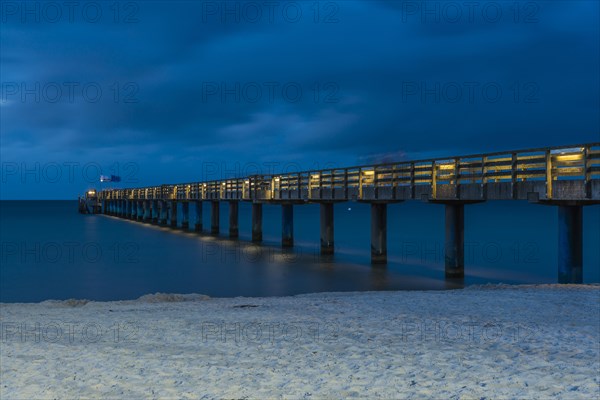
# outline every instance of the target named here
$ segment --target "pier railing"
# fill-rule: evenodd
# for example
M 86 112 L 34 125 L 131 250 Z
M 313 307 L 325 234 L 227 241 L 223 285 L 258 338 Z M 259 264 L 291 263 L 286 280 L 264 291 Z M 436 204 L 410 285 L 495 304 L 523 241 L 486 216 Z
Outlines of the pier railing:
M 274 201 L 312 202 L 335 201 L 397 201 L 420 199 L 436 201 L 455 200 L 475 201 L 500 199 L 600 201 L 600 142 L 580 145 L 542 148 L 412 161 L 402 161 L 391 163 L 270 175 L 255 175 L 246 177 L 178 184 L 169 184 L 149 187 L 105 190 L 99 194 L 102 200 L 124 199 L 136 200 L 239 200 L 259 202 Z

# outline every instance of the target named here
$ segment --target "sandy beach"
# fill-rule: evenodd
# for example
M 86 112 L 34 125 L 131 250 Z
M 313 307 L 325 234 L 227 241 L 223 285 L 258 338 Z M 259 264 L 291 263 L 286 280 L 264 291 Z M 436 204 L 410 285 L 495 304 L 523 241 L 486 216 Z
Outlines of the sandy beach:
M 521 286 L 489 285 L 453 291 L 330 293 L 271 298 L 210 298 L 200 295 L 150 295 L 129 302 L 48 301 L 36 304 L 1 304 L 2 339 L 0 357 L 1 399 L 89 399 L 261 398 L 317 399 L 328 398 L 459 398 L 472 399 L 537 398 L 592 399 L 600 397 L 600 285 L 555 285 Z

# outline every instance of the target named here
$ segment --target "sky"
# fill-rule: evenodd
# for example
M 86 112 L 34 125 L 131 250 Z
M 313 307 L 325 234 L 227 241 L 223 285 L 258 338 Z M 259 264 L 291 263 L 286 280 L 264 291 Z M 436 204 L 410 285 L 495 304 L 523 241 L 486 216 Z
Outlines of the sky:
M 134 187 L 225 178 L 260 173 L 285 172 L 536 147 L 555 146 L 600 141 L 600 13 L 598 1 L 382 1 L 370 0 L 312 1 L 81 1 L 77 2 L 3 1 L 0 6 L 0 154 L 2 169 L 0 199 L 73 199 L 90 187 Z M 100 174 L 121 176 L 122 182 L 99 185 Z

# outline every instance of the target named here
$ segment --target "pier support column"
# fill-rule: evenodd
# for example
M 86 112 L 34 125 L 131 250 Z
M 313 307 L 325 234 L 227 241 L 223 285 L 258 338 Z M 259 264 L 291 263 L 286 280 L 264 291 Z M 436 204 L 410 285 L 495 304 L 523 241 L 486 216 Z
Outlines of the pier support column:
M 321 254 L 325 255 L 329 255 L 334 253 L 334 214 L 333 203 L 320 203 L 320 232 Z
M 445 274 L 446 278 L 464 278 L 464 204 L 445 204 Z
M 152 218 L 151 211 L 151 202 L 147 200 L 145 201 L 144 202 L 144 214 L 143 221 L 146 223 L 150 223 Z
M 182 221 L 181 228 L 184 230 L 189 230 L 189 202 L 185 201 L 187 202 L 182 202 Z
M 558 205 L 558 283 L 583 283 L 583 278 L 582 274 L 583 266 L 583 206 L 579 205 Z
M 171 201 L 170 207 L 171 211 L 170 220 L 170 226 L 173 228 L 177 228 L 178 224 L 178 202 L 176 201 Z
M 383 203 L 371 203 L 371 264 L 387 264 L 387 204 Z
M 202 201 L 196 201 L 195 203 L 196 217 L 195 222 L 195 226 L 194 230 L 199 233 L 202 232 L 203 228 L 203 212 Z
M 158 200 L 152 200 L 151 220 L 152 224 L 158 224 L 159 218 Z
M 137 201 L 137 221 L 143 221 L 145 212 L 145 208 L 144 201 Z
M 167 224 L 168 215 L 167 202 L 165 201 L 160 201 L 160 212 L 159 225 L 164 226 L 168 225 Z
M 293 204 L 287 204 L 283 203 L 282 206 L 282 247 L 293 247 L 294 243 L 293 232 Z
M 211 204 L 211 234 L 216 235 L 218 235 L 220 230 L 219 225 L 219 216 L 220 218 L 219 211 L 219 205 L 220 205 L 218 201 L 212 201 Z
M 128 200 L 130 201 L 126 201 L 126 217 L 129 219 L 135 220 L 137 215 L 137 202 L 132 201 Z
M 239 228 L 238 224 L 239 214 L 239 201 L 229 201 L 229 238 L 238 238 L 239 234 Z
M 252 242 L 262 242 L 262 203 L 252 203 Z

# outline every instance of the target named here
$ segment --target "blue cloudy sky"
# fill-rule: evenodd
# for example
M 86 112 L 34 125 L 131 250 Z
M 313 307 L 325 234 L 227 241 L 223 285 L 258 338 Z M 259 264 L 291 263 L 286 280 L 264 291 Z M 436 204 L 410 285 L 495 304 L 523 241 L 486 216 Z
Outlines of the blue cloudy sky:
M 79 2 L 74 7 L 61 2 L 3 2 L 1 11 L 0 52 L 2 91 L 0 101 L 2 199 L 71 198 L 96 183 L 99 173 L 122 175 L 125 186 L 196 181 L 240 173 L 268 172 L 271 168 L 293 170 L 501 150 L 600 141 L 599 2 L 593 1 L 464 2 L 460 1 L 310 1 L 305 2 L 263 1 L 195 1 Z

